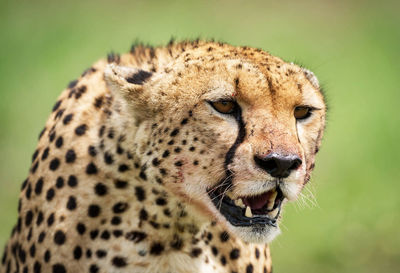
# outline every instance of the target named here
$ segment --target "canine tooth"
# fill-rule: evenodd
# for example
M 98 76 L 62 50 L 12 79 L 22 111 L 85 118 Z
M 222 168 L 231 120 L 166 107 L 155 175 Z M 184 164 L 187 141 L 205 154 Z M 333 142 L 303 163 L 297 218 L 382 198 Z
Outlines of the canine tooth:
M 268 204 L 267 209 L 269 210 L 273 208 L 275 201 L 275 200 L 277 196 L 277 191 L 274 191 L 271 195 L 271 196 L 268 201 Z
M 236 205 L 241 207 L 245 207 L 243 202 L 241 198 L 240 198 L 235 201 Z
M 252 217 L 253 216 L 251 210 L 252 209 L 248 206 L 246 206 L 245 216 L 248 217 Z

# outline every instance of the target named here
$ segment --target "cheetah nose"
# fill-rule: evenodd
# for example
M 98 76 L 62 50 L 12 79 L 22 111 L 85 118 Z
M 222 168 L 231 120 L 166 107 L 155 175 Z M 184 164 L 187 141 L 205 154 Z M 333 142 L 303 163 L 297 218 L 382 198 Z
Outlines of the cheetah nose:
M 289 176 L 292 170 L 297 169 L 302 164 L 302 160 L 298 156 L 293 154 L 289 155 L 284 155 L 277 153 L 271 153 L 264 157 L 258 156 L 254 156 L 254 159 L 257 165 L 271 175 L 271 176 L 279 178 L 285 178 Z

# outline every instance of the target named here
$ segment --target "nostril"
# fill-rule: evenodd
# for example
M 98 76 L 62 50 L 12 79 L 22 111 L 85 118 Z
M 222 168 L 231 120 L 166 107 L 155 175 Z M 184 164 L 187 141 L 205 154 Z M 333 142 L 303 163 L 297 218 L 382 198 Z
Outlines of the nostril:
M 295 170 L 301 166 L 302 162 L 302 160 L 301 159 L 297 157 L 297 158 L 294 159 L 293 162 L 292 166 L 288 169 L 290 170 Z
M 271 172 L 278 168 L 278 166 L 277 162 L 273 159 L 272 158 L 268 159 L 256 156 L 254 156 L 254 159 L 257 165 L 261 168 L 268 172 Z
M 291 171 L 299 168 L 303 161 L 296 155 L 283 155 L 275 153 L 271 153 L 265 157 L 254 156 L 254 160 L 257 165 L 268 173 L 274 177 L 284 178 L 289 176 Z

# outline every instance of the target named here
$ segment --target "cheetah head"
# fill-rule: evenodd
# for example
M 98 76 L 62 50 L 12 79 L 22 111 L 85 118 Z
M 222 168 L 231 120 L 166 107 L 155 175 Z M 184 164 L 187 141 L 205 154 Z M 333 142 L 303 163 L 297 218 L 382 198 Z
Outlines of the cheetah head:
M 193 51 L 166 65 L 164 69 L 153 73 L 134 68 L 111 65 L 106 69 L 105 78 L 112 92 L 119 94 L 122 102 L 126 104 L 132 119 L 137 125 L 134 143 L 136 152 L 147 167 L 147 179 L 160 184 L 181 199 L 182 203 L 192 208 L 192 218 L 204 221 L 199 215 L 223 224 L 232 233 L 249 242 L 262 243 L 270 242 L 279 232 L 279 223 L 282 205 L 288 200 L 295 200 L 309 179 L 314 165 L 314 159 L 320 144 L 324 128 L 326 107 L 316 77 L 309 71 L 260 51 L 251 49 L 233 49 L 230 54 L 223 54 L 214 48 L 205 52 Z

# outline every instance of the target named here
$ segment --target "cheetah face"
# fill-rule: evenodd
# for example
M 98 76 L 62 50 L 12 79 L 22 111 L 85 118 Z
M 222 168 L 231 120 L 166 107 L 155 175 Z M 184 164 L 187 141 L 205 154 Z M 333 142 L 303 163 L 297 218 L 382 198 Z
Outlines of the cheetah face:
M 139 152 L 145 158 L 151 176 L 192 208 L 193 219 L 205 220 L 199 214 L 211 220 L 215 219 L 245 241 L 259 243 L 270 242 L 279 232 L 279 221 L 283 204 L 287 201 L 295 200 L 304 186 L 309 180 L 323 132 L 325 120 L 325 104 L 316 79 L 311 72 L 268 55 L 271 59 L 269 63 L 258 63 L 256 56 L 253 60 L 227 59 L 222 58 L 211 63 L 195 59 L 182 66 L 174 64 L 164 72 L 151 75 L 129 68 L 110 66 L 106 72 L 106 79 L 111 89 L 120 93 L 132 108 L 132 114 L 139 125 L 135 141 Z M 149 76 L 138 84 L 129 80 L 140 74 Z M 146 159 L 150 146 L 152 153 Z

